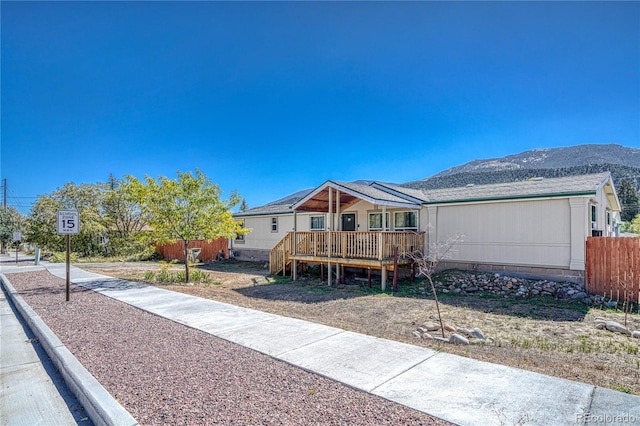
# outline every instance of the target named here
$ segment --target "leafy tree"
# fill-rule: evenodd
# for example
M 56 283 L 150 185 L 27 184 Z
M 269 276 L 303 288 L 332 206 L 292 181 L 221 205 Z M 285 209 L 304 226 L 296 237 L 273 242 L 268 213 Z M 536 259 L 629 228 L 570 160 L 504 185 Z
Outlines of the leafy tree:
M 115 179 L 111 174 L 106 185 L 101 204 L 103 217 L 109 238 L 109 245 L 115 254 L 130 254 L 133 252 L 140 251 L 145 247 L 141 247 L 136 238 L 144 227 L 145 223 L 142 216 L 140 205 L 136 200 L 130 187 L 130 183 Z
M 640 234 L 640 214 L 638 214 L 631 222 L 630 231 L 637 234 Z
M 71 239 L 74 250 L 87 256 L 100 253 L 101 245 L 99 238 L 105 235 L 106 231 L 100 209 L 100 205 L 102 197 L 102 191 L 99 185 L 68 183 L 50 194 L 40 196 L 34 205 L 27 220 L 27 239 L 43 248 L 54 251 L 64 251 L 64 237 L 57 234 L 56 226 L 57 222 L 57 211 L 65 209 L 71 209 L 78 210 L 80 222 L 80 232 L 76 235 L 72 235 Z
M 188 250 L 190 242 L 194 240 L 213 240 L 221 237 L 231 238 L 239 234 L 246 234 L 249 230 L 241 227 L 232 215 L 231 210 L 241 199 L 234 191 L 227 200 L 220 200 L 221 190 L 217 184 L 212 183 L 206 175 L 196 169 L 195 177 L 191 172 L 182 173 L 178 171 L 176 180 L 161 177 L 157 179 L 146 176 L 143 182 L 132 176 L 126 176 L 126 183 L 134 199 L 139 202 L 146 222 L 150 228 L 150 236 L 158 243 L 171 243 L 179 241 L 184 242 L 185 268 L 185 281 L 189 282 Z
M 25 225 L 25 218 L 14 208 L 9 206 L 6 210 L 0 208 L 0 244 L 5 247 L 13 242 L 13 232 L 24 231 Z
M 640 212 L 640 197 L 637 191 L 630 181 L 626 179 L 620 181 L 620 186 L 618 190 L 618 195 L 621 205 L 621 220 L 625 222 L 632 221 Z

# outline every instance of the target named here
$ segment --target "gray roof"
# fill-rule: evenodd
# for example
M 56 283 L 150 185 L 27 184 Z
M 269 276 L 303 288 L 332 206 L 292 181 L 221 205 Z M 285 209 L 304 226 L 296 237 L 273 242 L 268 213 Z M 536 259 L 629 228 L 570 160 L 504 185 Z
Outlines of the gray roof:
M 353 183 L 337 182 L 332 182 L 337 185 L 367 197 L 372 200 L 382 204 L 386 202 L 405 204 L 416 204 L 410 202 L 407 197 L 401 196 L 405 194 L 395 194 L 384 190 L 377 186 L 377 182 L 372 182 L 367 185 Z
M 609 171 L 595 174 L 571 176 L 558 178 L 539 178 L 507 183 L 480 185 L 469 185 L 461 187 L 425 190 L 406 188 L 398 185 L 376 182 L 372 182 L 368 184 L 327 181 L 316 189 L 302 191 L 272 203 L 235 214 L 236 217 L 261 215 L 270 215 L 292 213 L 292 206 L 329 184 L 335 187 L 340 187 L 352 193 L 358 194 L 372 202 L 382 204 L 401 204 L 408 205 L 431 204 L 535 198 L 586 195 L 593 195 L 610 177 Z
M 553 197 L 573 195 L 585 195 L 594 194 L 610 176 L 609 172 L 595 174 L 571 176 L 558 178 L 539 178 L 515 182 L 483 185 L 470 185 L 462 187 L 426 190 L 420 190 L 424 195 L 425 203 L 432 204 L 507 199 L 515 199 L 549 197 Z

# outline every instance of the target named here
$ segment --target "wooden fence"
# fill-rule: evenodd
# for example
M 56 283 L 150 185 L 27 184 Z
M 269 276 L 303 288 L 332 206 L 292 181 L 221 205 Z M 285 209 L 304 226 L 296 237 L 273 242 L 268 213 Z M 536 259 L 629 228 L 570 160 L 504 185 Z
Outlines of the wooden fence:
M 229 258 L 228 247 L 228 240 L 224 238 L 220 238 L 209 242 L 202 240 L 191 241 L 189 245 L 189 249 L 196 248 L 202 249 L 198 258 L 201 261 L 208 261 L 215 260 L 219 252 L 222 251 L 224 258 Z M 184 244 L 181 240 L 175 243 L 156 246 L 156 251 L 165 259 L 176 259 L 184 262 Z
M 627 297 L 632 301 L 640 303 L 640 238 L 592 237 L 588 237 L 586 245 L 586 271 L 585 288 L 589 293 L 594 294 L 606 295 L 614 300 L 623 301 Z

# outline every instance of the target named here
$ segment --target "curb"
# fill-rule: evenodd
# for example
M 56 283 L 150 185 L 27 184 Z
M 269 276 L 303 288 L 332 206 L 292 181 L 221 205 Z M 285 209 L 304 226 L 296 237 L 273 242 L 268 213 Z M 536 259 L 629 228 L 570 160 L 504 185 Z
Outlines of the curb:
M 65 382 L 71 391 L 82 404 L 93 423 L 98 426 L 136 426 L 139 424 L 124 407 L 114 399 L 98 381 L 85 368 L 66 347 L 29 305 L 21 297 L 4 274 L 0 273 L 0 281 L 19 312 L 61 374 Z

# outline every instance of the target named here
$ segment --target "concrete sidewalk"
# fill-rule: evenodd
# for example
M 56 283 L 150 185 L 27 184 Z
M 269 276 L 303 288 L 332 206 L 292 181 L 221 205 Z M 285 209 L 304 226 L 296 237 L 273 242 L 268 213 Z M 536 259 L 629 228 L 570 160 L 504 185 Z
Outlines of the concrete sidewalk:
M 68 425 L 75 424 L 88 426 L 93 424 L 80 404 L 67 387 L 62 377 L 56 370 L 30 329 L 24 324 L 19 315 L 7 300 L 3 290 L 0 294 L 0 336 L 2 343 L 0 350 L 0 425 Z
M 3 256 L 0 260 L 0 277 L 2 284 L 0 303 L 0 334 L 2 341 L 0 352 L 0 426 L 11 425 L 111 425 L 134 426 L 138 423 L 102 386 L 80 363 L 41 319 L 24 301 L 5 277 L 5 273 L 20 273 L 45 270 L 44 265 L 28 265 L 33 259 L 22 256 L 18 265 Z
M 424 348 L 355 333 L 296 319 L 275 315 L 91 273 L 72 267 L 71 278 L 73 282 L 125 303 L 261 352 L 294 365 L 365 391 L 461 425 L 498 425 L 521 424 L 531 425 L 622 424 L 640 423 L 640 397 L 509 367 L 477 361 Z M 65 278 L 65 264 L 45 264 L 46 268 L 57 277 Z
M 72 267 L 72 282 L 155 314 L 220 337 L 362 390 L 461 425 L 519 424 L 536 425 L 562 425 L 597 423 L 620 424 L 640 422 L 640 397 L 602 388 L 518 369 L 438 352 L 425 348 L 373 337 L 296 319 L 275 315 L 91 273 Z M 64 265 L 47 265 L 47 269 L 54 275 L 65 277 Z

